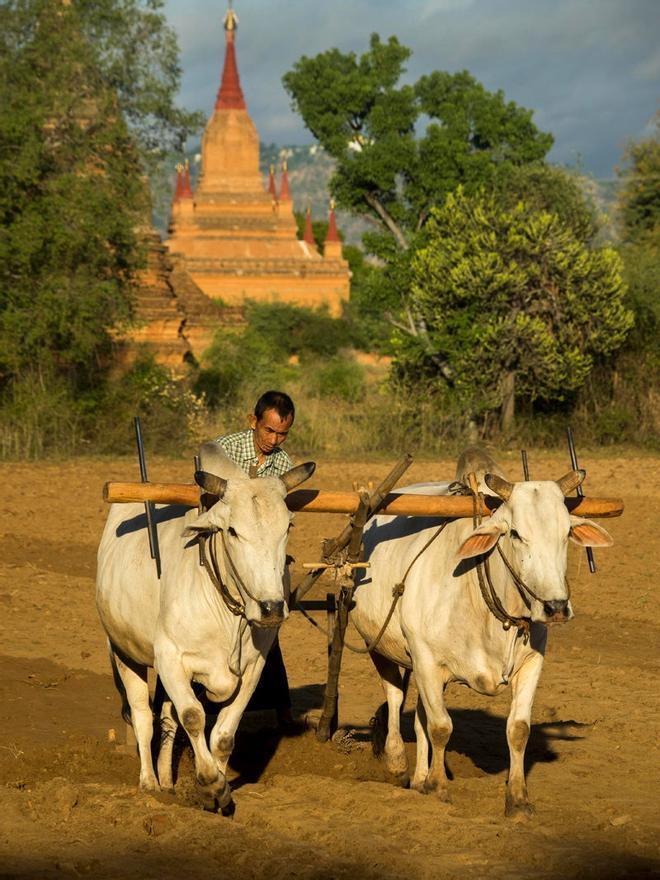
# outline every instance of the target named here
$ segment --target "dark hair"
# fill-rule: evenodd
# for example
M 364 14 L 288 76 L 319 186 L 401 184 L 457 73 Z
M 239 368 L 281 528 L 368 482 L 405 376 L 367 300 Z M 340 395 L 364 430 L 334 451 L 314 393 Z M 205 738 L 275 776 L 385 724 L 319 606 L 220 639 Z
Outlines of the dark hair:
M 275 410 L 282 420 L 286 419 L 290 416 L 293 422 L 295 415 L 295 409 L 293 401 L 286 393 L 274 390 L 270 390 L 261 395 L 255 406 L 254 413 L 255 417 L 259 421 L 267 410 L 271 409 Z

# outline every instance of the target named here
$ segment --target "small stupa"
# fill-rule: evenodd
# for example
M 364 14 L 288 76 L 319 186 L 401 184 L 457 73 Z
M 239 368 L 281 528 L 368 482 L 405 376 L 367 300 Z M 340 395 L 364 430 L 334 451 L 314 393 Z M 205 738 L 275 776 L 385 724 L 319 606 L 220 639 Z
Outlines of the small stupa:
M 259 167 L 259 135 L 248 113 L 239 78 L 236 56 L 237 15 L 230 3 L 224 22 L 226 46 L 223 71 L 214 109 L 204 131 L 201 152 L 201 170 L 194 193 L 190 186 L 189 169 L 185 168 L 174 198 L 167 246 L 196 284 L 206 295 L 230 305 L 239 305 L 247 299 L 284 302 L 314 307 L 326 304 L 334 315 L 340 314 L 342 301 L 348 300 L 350 272 L 335 230 L 331 245 L 322 256 L 309 237 L 298 241 L 286 165 L 282 163 L 278 195 L 275 171 L 271 166 L 267 188 L 263 182 Z

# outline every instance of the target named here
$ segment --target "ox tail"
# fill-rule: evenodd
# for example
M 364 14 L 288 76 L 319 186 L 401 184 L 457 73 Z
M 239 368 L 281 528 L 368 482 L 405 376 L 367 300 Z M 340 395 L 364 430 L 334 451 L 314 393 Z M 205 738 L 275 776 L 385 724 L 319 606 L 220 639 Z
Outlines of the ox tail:
M 113 678 L 115 686 L 120 696 L 121 702 L 121 714 L 124 721 L 132 726 L 132 722 L 131 711 L 125 687 L 118 670 L 116 659 L 115 648 L 109 640 L 108 644 Z
M 383 702 L 377 709 L 375 714 L 370 721 L 372 750 L 373 754 L 376 758 L 381 758 L 385 751 L 385 745 L 388 732 L 389 720 L 389 707 L 387 702 Z M 402 677 L 403 705 L 406 697 L 411 675 L 411 670 L 406 669 Z

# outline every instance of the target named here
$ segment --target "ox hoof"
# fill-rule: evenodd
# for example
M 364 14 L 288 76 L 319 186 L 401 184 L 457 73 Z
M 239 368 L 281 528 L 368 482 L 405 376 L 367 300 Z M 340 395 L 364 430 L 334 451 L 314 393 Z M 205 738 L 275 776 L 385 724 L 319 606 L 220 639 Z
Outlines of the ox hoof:
M 436 781 L 431 781 L 427 778 L 424 782 L 421 789 L 422 793 L 429 795 L 433 795 L 436 800 L 442 803 L 449 804 L 451 803 L 451 796 L 449 790 L 446 785 L 443 785 Z
M 233 818 L 236 808 L 235 801 L 231 798 L 228 803 L 220 808 L 221 816 L 229 818 Z
M 534 815 L 535 809 L 533 805 L 527 801 L 516 801 L 507 795 L 505 802 L 505 817 L 521 822 L 525 821 Z
M 152 793 L 161 791 L 160 786 L 155 777 L 152 779 L 140 779 L 139 785 L 140 791 Z
M 395 786 L 403 788 L 408 788 L 410 784 L 410 777 L 408 771 L 402 771 L 396 772 L 388 771 L 387 774 L 388 781 Z

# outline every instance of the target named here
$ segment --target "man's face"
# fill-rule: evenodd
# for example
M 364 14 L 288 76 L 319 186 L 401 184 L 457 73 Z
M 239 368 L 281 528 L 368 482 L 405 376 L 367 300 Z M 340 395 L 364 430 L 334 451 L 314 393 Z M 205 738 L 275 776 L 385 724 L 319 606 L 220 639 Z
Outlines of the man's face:
M 286 439 L 294 418 L 290 416 L 284 419 L 273 409 L 267 409 L 258 421 L 253 414 L 250 418 L 250 425 L 254 432 L 254 443 L 257 451 L 267 455 L 272 453 L 274 449 L 282 445 Z

